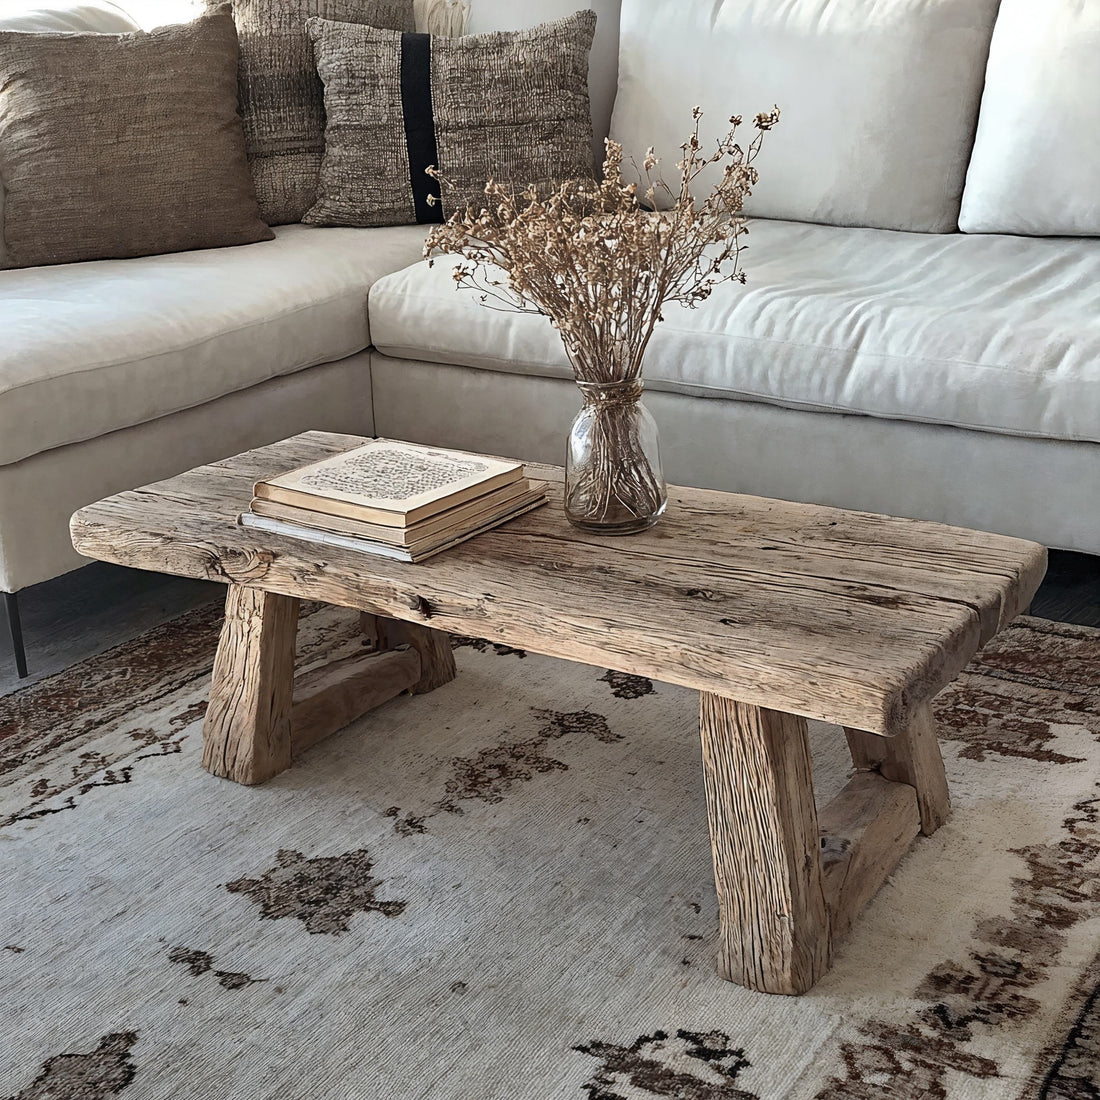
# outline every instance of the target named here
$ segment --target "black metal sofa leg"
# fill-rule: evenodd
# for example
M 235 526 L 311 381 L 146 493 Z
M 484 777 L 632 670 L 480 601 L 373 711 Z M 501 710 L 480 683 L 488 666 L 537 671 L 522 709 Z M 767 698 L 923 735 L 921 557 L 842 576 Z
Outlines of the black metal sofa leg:
M 16 667 L 19 678 L 26 678 L 28 674 L 25 650 L 23 640 L 17 593 L 4 593 L 10 635 L 15 656 Z

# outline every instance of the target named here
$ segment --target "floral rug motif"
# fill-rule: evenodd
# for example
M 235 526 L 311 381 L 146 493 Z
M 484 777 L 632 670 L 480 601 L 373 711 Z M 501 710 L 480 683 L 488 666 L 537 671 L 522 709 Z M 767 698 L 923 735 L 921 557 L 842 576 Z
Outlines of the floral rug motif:
M 221 611 L 206 607 L 0 702 L 0 1100 L 322 1100 L 1098 1100 L 1100 1096 L 1100 631 L 1024 618 L 995 640 L 936 702 L 955 813 L 935 837 L 920 839 L 839 948 L 831 972 L 804 998 L 769 998 L 718 980 L 715 970 L 716 919 L 693 692 L 469 638 L 454 638 L 459 678 L 430 695 L 396 699 L 320 745 L 265 787 L 244 789 L 201 770 L 201 726 Z M 299 631 L 302 668 L 353 653 L 362 645 L 354 615 L 307 604 Z M 812 725 L 818 799 L 838 791 L 851 767 L 840 730 Z

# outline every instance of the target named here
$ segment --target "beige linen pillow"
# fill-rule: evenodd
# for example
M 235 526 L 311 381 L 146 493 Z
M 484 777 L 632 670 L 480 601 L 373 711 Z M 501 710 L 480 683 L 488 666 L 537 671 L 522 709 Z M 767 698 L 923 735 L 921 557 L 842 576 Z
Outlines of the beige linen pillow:
M 0 6 L 0 31 L 10 30 L 39 32 L 48 31 L 80 31 L 114 33 L 138 30 L 138 25 L 116 6 L 108 2 L 62 5 L 50 8 L 23 9 L 18 6 L 8 14 Z M 0 178 L 0 269 L 4 266 L 3 220 L 4 216 L 3 182 Z
M 395 32 L 317 19 L 309 20 L 319 73 L 325 85 L 326 141 L 317 202 L 302 220 L 313 225 L 376 226 L 440 221 L 458 208 L 481 202 L 487 178 L 549 192 L 566 179 L 593 176 L 592 125 L 588 86 L 588 62 L 596 25 L 595 12 L 584 11 L 528 30 L 473 35 L 457 38 Z M 433 205 L 427 199 L 439 195 L 439 184 L 424 173 L 433 164 L 456 186 Z
M 398 31 L 414 30 L 413 0 L 231 0 L 240 41 L 240 97 L 247 149 L 262 216 L 272 225 L 299 222 L 314 202 L 324 146 L 324 90 L 316 71 L 312 44 L 306 29 L 307 19 L 317 17 L 349 23 L 365 23 Z
M 5 189 L 3 268 L 22 267 L 106 258 L 119 258 L 250 243 L 274 237 L 259 215 L 245 154 L 236 91 L 237 39 L 228 10 L 183 25 L 118 35 L 0 32 L 0 173 Z

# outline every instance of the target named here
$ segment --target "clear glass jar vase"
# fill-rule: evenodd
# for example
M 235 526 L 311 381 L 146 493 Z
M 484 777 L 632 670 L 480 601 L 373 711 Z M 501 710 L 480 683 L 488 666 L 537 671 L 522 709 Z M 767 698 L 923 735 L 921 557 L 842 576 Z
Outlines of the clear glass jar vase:
M 654 420 L 641 402 L 643 387 L 641 380 L 604 383 L 578 383 L 584 405 L 573 421 L 568 439 L 565 492 L 565 511 L 569 522 L 579 529 L 595 534 L 618 535 L 634 533 L 654 526 L 667 507 L 667 489 L 660 462 L 658 431 Z

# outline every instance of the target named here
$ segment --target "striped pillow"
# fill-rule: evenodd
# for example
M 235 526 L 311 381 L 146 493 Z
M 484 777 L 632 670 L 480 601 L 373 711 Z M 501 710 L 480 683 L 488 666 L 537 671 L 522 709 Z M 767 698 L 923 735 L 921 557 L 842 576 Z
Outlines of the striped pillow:
M 319 19 L 309 20 L 319 73 L 325 85 L 326 141 L 317 201 L 302 220 L 313 225 L 375 226 L 435 222 L 482 199 L 487 178 L 549 192 L 568 179 L 593 176 L 592 127 L 588 87 L 588 61 L 595 30 L 595 12 L 583 12 L 524 31 L 481 34 L 456 38 L 389 31 Z M 455 186 L 433 204 L 428 196 L 440 197 L 439 184 L 424 172 L 432 164 Z

